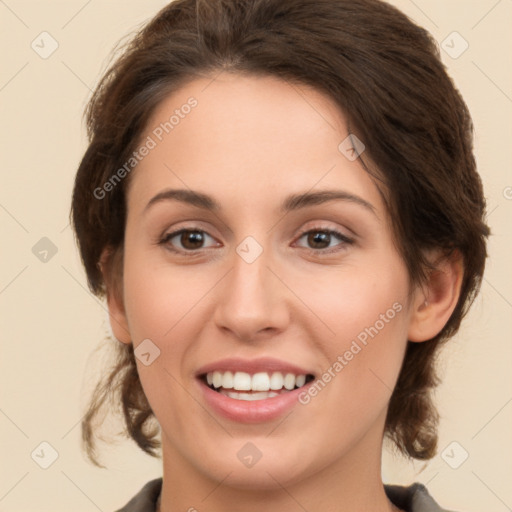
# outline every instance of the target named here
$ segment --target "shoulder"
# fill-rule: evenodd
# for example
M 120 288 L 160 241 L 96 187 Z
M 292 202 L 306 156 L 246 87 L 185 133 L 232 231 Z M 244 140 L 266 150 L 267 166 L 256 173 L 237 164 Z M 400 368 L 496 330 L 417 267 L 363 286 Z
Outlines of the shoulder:
M 162 478 L 157 478 L 146 483 L 128 503 L 122 508 L 117 510 L 116 512 L 155 512 L 157 499 L 161 491 L 162 483 Z
M 415 483 L 409 486 L 389 485 L 384 485 L 385 491 L 389 499 L 398 507 L 407 512 L 454 512 L 440 507 L 433 499 L 424 485 L 420 483 Z

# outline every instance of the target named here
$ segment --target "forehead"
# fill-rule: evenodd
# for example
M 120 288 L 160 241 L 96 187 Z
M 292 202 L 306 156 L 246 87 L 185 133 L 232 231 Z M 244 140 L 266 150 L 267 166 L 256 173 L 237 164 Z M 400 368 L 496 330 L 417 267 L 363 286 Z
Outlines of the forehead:
M 141 138 L 142 143 L 151 140 L 152 149 L 137 165 L 129 186 L 137 189 L 136 197 L 129 198 L 129 202 L 147 200 L 164 187 L 191 188 L 214 195 L 222 202 L 227 198 L 249 207 L 250 204 L 275 203 L 291 192 L 301 192 L 315 188 L 342 188 L 363 197 L 371 203 L 380 203 L 378 190 L 359 160 L 347 158 L 346 148 L 349 131 L 344 114 L 330 98 L 310 87 L 267 76 L 248 76 L 226 73 L 222 73 L 216 77 L 194 79 L 163 100 L 154 111 Z

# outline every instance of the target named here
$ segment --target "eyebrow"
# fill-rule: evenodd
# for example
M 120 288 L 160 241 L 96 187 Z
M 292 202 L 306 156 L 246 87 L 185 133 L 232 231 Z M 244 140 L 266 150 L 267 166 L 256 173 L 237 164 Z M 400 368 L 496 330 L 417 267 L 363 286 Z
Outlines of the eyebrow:
M 321 190 L 319 191 L 293 194 L 285 198 L 280 208 L 280 213 L 286 213 L 308 207 L 336 200 L 340 200 L 350 202 L 361 206 L 375 215 L 376 215 L 375 207 L 369 202 L 358 196 L 343 190 Z M 215 199 L 208 195 L 197 191 L 182 189 L 166 189 L 157 194 L 149 201 L 144 210 L 145 213 L 149 208 L 158 203 L 165 201 L 177 201 L 210 211 L 217 212 L 221 210 L 221 206 Z

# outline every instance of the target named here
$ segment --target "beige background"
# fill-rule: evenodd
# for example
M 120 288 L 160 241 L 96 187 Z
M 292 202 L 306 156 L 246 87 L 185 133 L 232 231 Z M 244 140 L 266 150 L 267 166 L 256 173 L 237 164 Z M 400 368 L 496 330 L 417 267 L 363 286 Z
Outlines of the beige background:
M 0 363 L 0 429 L 2 441 L 0 459 L 0 511 L 113 511 L 125 503 L 147 480 L 161 475 L 161 461 L 146 456 L 130 441 L 102 450 L 107 470 L 98 469 L 86 462 L 80 450 L 80 420 L 90 374 L 85 378 L 85 369 L 101 368 L 97 360 L 89 357 L 109 330 L 104 307 L 87 290 L 68 219 L 74 173 L 87 143 L 81 114 L 116 42 L 152 16 L 165 2 L 77 0 L 58 1 L 0 0 L 0 35 L 3 52 L 0 75 L 1 163 L 0 214 L 2 243 L 0 277 L 2 352 Z M 445 352 L 441 363 L 445 380 L 437 393 L 442 419 L 439 454 L 427 464 L 410 464 L 387 453 L 383 464 L 384 481 L 405 484 L 420 480 L 427 485 L 432 495 L 446 508 L 470 512 L 512 510 L 512 393 L 511 372 L 512 284 L 510 258 L 512 247 L 512 194 L 511 155 L 512 125 L 511 0 L 395 0 L 391 2 L 429 30 L 440 43 L 456 30 L 470 45 L 457 59 L 443 51 L 443 59 L 471 109 L 476 129 L 475 149 L 488 200 L 488 220 L 494 234 L 490 241 L 490 257 L 481 294 L 459 335 Z M 44 60 L 30 45 L 45 30 L 59 43 L 57 51 Z M 49 238 L 58 251 L 44 263 L 31 250 L 42 237 Z M 39 465 L 51 462 L 51 449 L 39 444 L 45 440 L 59 455 L 46 470 Z M 452 36 L 447 40 L 456 52 L 462 42 Z M 451 468 L 461 462 L 466 451 L 470 457 L 457 469 Z M 454 441 L 460 444 L 450 447 L 443 458 L 440 453 Z M 43 47 L 40 52 L 52 48 L 47 38 Z

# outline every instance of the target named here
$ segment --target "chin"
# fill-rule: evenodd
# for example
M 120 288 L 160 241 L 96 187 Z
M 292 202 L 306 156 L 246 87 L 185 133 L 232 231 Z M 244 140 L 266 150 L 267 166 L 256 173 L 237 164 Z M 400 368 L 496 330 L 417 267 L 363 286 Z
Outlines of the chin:
M 272 439 L 254 439 L 254 443 L 249 437 L 233 439 L 229 448 L 224 445 L 222 449 L 210 452 L 208 458 L 195 453 L 196 465 L 198 470 L 212 480 L 237 489 L 248 491 L 259 491 L 282 490 L 282 486 L 286 487 L 298 483 L 309 475 L 317 471 L 317 464 L 301 452 L 300 446 L 284 446 L 282 440 Z
M 305 477 L 301 472 L 301 469 L 293 466 L 291 462 L 282 458 L 279 462 L 270 461 L 264 462 L 262 459 L 251 468 L 243 467 L 238 463 L 226 465 L 226 473 L 222 474 L 224 479 L 221 485 L 228 485 L 234 488 L 246 491 L 259 491 L 282 490 L 283 485 L 285 487 L 295 484 Z M 225 476 L 229 473 L 229 476 Z

